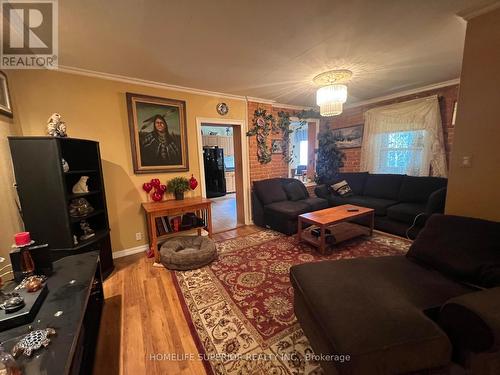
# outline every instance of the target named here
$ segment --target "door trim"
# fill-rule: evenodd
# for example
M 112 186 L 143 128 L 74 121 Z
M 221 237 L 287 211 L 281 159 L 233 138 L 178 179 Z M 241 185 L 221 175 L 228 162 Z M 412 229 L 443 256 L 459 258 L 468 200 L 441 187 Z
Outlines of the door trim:
M 197 146 L 199 168 L 200 172 L 200 184 L 202 196 L 206 198 L 206 190 L 203 155 L 202 151 L 203 147 L 202 142 L 202 130 L 201 128 L 203 123 L 212 124 L 223 126 L 231 125 L 240 127 L 241 139 L 240 145 L 242 162 L 242 184 L 243 200 L 237 195 L 237 206 L 240 205 L 243 207 L 243 216 L 245 225 L 249 225 L 252 223 L 250 209 L 250 181 L 249 166 L 248 143 L 248 137 L 246 137 L 247 127 L 247 123 L 245 120 L 197 117 L 196 118 Z

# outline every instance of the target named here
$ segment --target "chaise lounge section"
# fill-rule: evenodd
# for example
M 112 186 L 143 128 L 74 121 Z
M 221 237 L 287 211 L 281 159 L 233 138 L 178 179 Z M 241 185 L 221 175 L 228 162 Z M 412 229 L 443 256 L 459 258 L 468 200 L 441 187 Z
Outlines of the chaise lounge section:
M 343 173 L 339 175 L 338 181 L 346 180 L 351 188 L 353 194 L 347 197 L 336 195 L 328 185 L 320 185 L 314 190 L 317 196 L 328 200 L 330 206 L 336 206 L 346 204 L 352 204 L 375 209 L 375 229 L 401 236 L 409 236 L 413 239 L 424 225 L 427 218 L 434 213 L 444 213 L 447 179 L 436 177 L 417 177 L 393 174 L 371 174 L 367 172 L 359 172 L 357 173 Z
M 498 352 L 493 355 L 499 366 L 500 329 L 500 223 L 446 215 L 432 215 L 406 255 L 319 262 L 292 266 L 290 276 L 294 291 L 294 303 L 295 313 L 316 354 L 329 355 L 350 355 L 349 362 L 322 361 L 321 365 L 327 374 L 395 374 L 434 369 L 445 369 L 450 365 L 453 352 L 469 359 L 474 352 Z

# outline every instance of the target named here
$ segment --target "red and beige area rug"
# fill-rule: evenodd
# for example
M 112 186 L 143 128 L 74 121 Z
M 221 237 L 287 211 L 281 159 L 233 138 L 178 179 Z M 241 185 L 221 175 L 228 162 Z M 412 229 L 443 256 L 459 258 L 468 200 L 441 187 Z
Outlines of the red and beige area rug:
M 219 259 L 208 266 L 197 270 L 172 273 L 192 332 L 208 371 L 217 374 L 322 374 L 319 364 L 314 361 L 311 348 L 296 319 L 293 310 L 293 291 L 289 278 L 289 270 L 292 265 L 308 262 L 364 257 L 404 254 L 410 245 L 409 241 L 375 232 L 372 238 L 358 238 L 339 245 L 330 255 L 322 256 L 311 246 L 298 242 L 295 236 L 288 237 L 270 230 L 264 230 L 246 236 L 217 243 Z

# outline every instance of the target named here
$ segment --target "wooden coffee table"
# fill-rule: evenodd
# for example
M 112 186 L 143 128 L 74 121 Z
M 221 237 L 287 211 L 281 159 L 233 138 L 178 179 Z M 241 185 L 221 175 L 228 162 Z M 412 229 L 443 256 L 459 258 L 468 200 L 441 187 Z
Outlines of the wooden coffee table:
M 373 234 L 374 220 L 374 209 L 351 205 L 342 205 L 321 210 L 303 214 L 298 216 L 298 240 L 306 242 L 318 248 L 321 254 L 325 254 L 327 245 L 333 245 L 358 236 L 366 235 L 370 236 Z M 356 218 L 366 218 L 367 226 L 349 222 L 351 220 Z M 326 232 L 328 229 L 334 237 L 334 241 L 327 243 Z M 319 227 L 320 234 L 318 237 L 313 235 L 310 231 Z M 312 226 L 303 230 L 303 223 L 313 224 Z M 348 209 L 356 209 L 359 211 L 348 211 Z

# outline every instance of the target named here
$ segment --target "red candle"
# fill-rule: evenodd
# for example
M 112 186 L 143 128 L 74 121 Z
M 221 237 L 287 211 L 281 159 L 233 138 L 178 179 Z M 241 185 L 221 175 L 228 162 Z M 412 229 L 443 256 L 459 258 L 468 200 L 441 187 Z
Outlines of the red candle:
M 21 232 L 14 235 L 14 237 L 16 246 L 23 246 L 29 244 L 31 241 L 30 233 L 28 232 Z

